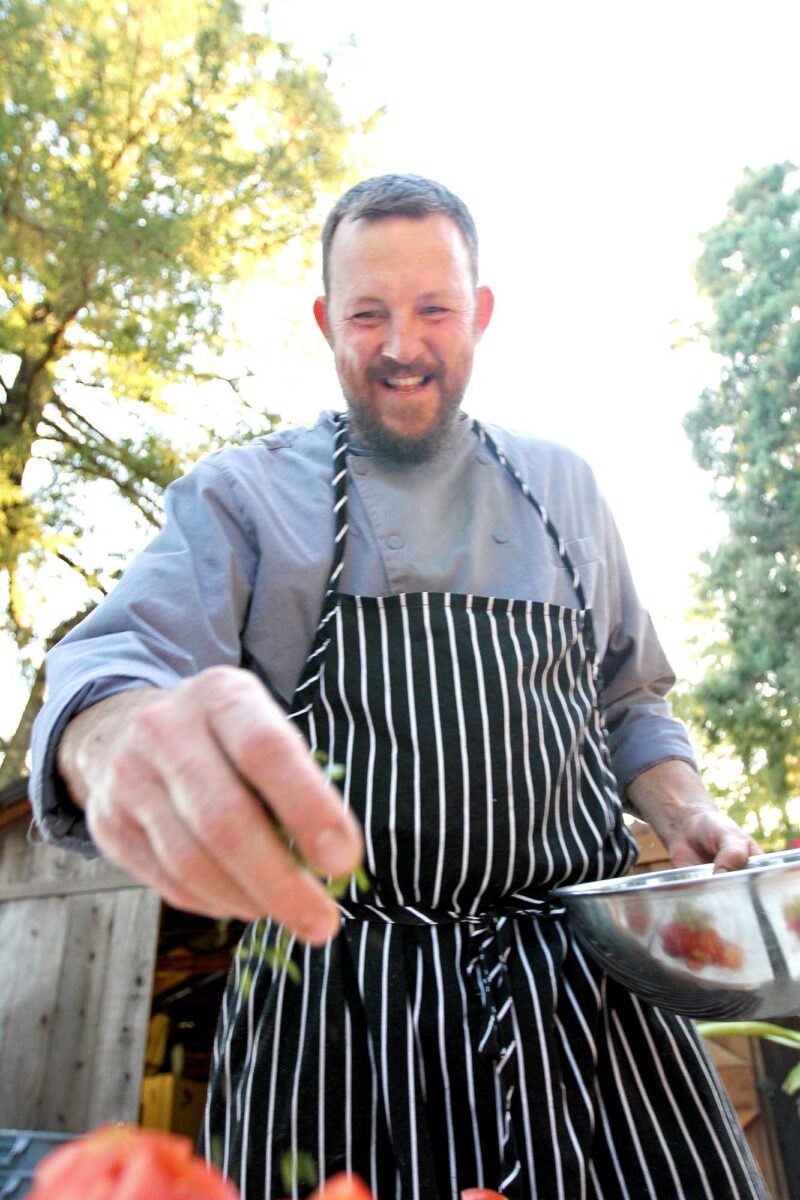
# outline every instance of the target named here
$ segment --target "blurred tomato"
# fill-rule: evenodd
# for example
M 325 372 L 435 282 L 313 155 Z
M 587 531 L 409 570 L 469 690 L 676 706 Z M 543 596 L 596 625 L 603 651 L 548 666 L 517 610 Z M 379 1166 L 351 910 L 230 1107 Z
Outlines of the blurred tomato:
M 374 1200 L 371 1192 L 364 1182 L 357 1176 L 340 1173 L 329 1178 L 312 1196 L 310 1200 Z
M 239 1200 L 238 1191 L 219 1171 L 194 1155 L 190 1138 L 128 1125 L 105 1126 L 56 1149 L 41 1160 L 35 1171 L 33 1188 L 27 1200 Z

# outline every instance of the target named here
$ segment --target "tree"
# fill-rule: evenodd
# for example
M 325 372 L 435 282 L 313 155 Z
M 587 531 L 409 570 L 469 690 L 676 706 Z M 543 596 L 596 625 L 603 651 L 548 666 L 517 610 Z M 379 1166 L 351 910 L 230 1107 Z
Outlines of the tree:
M 113 582 L 115 567 L 88 536 L 92 511 L 106 506 L 110 493 L 124 500 L 145 527 L 159 527 L 161 489 L 184 469 L 187 458 L 214 443 L 213 430 L 199 428 L 188 444 L 178 444 L 169 417 L 175 383 L 223 378 L 248 430 L 270 428 L 271 415 L 247 410 L 241 395 L 241 359 L 232 369 L 224 300 L 227 287 L 286 245 L 316 235 L 321 193 L 339 188 L 352 169 L 351 133 L 322 68 L 301 63 L 233 0 L 16 0 L 0 0 L 0 574 L 7 586 L 6 631 L 14 636 L 36 691 L 37 627 L 25 605 L 37 578 L 65 583 L 64 570 L 80 577 L 85 588 L 78 608 L 102 594 Z M 28 734 L 22 726 L 6 747 L 8 768 L 15 770 Z
M 705 332 L 711 349 L 722 358 L 719 385 L 705 391 L 685 423 L 698 464 L 713 475 L 715 497 L 727 516 L 729 531 L 715 552 L 706 555 L 697 588 L 701 611 L 711 622 L 713 642 L 705 648 L 705 673 L 683 707 L 711 747 L 731 746 L 742 763 L 744 787 L 736 812 L 772 810 L 762 835 L 773 825 L 772 845 L 781 845 L 799 834 L 785 806 L 800 793 L 800 410 L 800 173 L 791 163 L 785 163 L 757 171 L 748 170 L 733 196 L 724 219 L 703 237 L 703 252 L 696 269 L 698 284 L 713 305 L 714 320 Z

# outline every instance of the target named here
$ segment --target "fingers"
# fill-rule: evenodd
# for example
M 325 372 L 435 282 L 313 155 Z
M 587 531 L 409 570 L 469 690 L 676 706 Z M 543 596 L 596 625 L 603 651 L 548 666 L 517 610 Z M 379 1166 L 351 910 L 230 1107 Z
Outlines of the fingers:
M 714 862 L 714 872 L 738 870 L 745 866 L 750 856 L 761 852 L 751 837 L 725 814 L 715 810 L 711 810 L 704 813 L 698 818 L 688 840 L 695 854 L 697 862 Z
M 215 680 L 216 690 L 208 714 L 211 731 L 226 755 L 242 777 L 267 803 L 276 820 L 294 836 L 300 853 L 312 866 L 323 874 L 338 876 L 350 874 L 362 860 L 363 844 L 357 822 L 342 805 L 341 797 L 329 783 L 310 755 L 304 739 L 254 679 L 255 694 L 230 686 L 230 678 Z
M 764 853 L 761 847 L 747 834 L 733 822 L 729 822 L 728 826 L 723 833 L 718 848 L 714 857 L 714 872 L 723 871 L 738 870 L 745 866 L 750 857 L 758 856 Z
M 339 931 L 339 910 L 318 879 L 298 863 L 270 816 L 270 811 L 317 870 L 334 876 L 351 872 L 360 861 L 362 845 L 357 824 L 311 757 L 306 743 L 257 680 L 242 671 L 225 668 L 209 671 L 173 689 L 159 693 L 130 713 L 103 770 L 98 771 L 86 806 L 90 828 L 100 849 L 112 860 L 155 888 L 173 906 L 216 916 L 232 916 L 246 920 L 268 915 L 305 941 L 319 945 Z
M 175 873 L 169 857 L 159 857 L 142 827 L 126 813 L 116 812 L 111 819 L 94 805 L 87 814 L 90 830 L 96 843 L 103 851 L 105 857 L 125 869 L 141 882 L 154 889 L 173 907 L 219 919 L 232 916 L 241 919 L 249 919 L 249 915 L 243 911 L 246 905 L 244 896 L 240 898 L 241 909 L 233 899 L 220 897 L 216 904 L 209 886 L 199 890 L 192 886 L 193 875 L 189 874 L 185 880 Z
M 749 857 L 763 852 L 750 836 L 725 814 L 714 808 L 691 814 L 682 833 L 672 845 L 671 856 L 676 867 L 713 863 L 715 872 L 738 870 L 745 866 Z

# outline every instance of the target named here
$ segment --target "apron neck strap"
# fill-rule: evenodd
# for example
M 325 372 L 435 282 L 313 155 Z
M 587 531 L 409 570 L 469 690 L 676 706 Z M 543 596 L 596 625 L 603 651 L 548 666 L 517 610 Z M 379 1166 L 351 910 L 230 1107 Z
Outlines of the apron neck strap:
M 583 610 L 587 608 L 585 595 L 579 575 L 570 558 L 563 540 L 544 507 L 534 496 L 518 471 L 509 461 L 489 434 L 477 420 L 473 418 L 473 428 L 479 439 L 493 454 L 540 516 L 542 522 L 570 579 L 578 600 L 579 607 Z
M 323 604 L 323 617 L 332 608 L 338 588 L 338 584 L 343 568 L 346 537 L 349 528 L 347 517 L 346 457 L 348 448 L 348 418 L 346 412 L 339 412 L 334 415 L 335 424 L 332 483 L 334 503 L 335 531 L 334 552 L 331 571 Z M 570 579 L 581 609 L 587 609 L 585 596 L 580 577 L 567 552 L 565 543 L 544 507 L 535 497 L 518 471 L 510 462 L 487 431 L 477 420 L 473 419 L 473 428 L 480 442 L 488 448 L 538 514 Z
M 349 528 L 347 513 L 347 468 L 346 457 L 349 443 L 347 413 L 337 412 L 334 416 L 335 433 L 334 437 L 332 491 L 333 489 L 333 508 L 335 525 L 334 548 L 331 569 L 323 601 L 321 621 L 325 618 L 334 607 L 340 578 L 343 568 L 346 539 Z

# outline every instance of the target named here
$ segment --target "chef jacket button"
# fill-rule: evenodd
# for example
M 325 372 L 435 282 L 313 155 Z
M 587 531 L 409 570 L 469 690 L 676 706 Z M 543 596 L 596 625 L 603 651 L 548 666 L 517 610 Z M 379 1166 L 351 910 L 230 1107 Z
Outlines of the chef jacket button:
M 386 540 L 387 546 L 391 549 L 398 549 L 404 546 L 404 540 L 401 535 L 397 534 L 389 536 Z
M 476 462 L 486 465 L 491 461 L 490 456 L 483 452 L 478 452 L 476 455 Z
M 503 530 L 495 529 L 492 534 L 494 540 L 503 545 L 509 541 L 509 535 L 505 532 Z
M 368 473 L 369 467 L 367 462 L 363 459 L 353 456 L 351 458 L 351 468 L 357 475 L 364 475 Z

